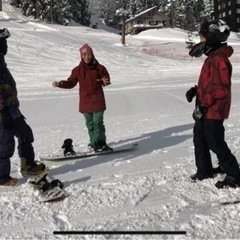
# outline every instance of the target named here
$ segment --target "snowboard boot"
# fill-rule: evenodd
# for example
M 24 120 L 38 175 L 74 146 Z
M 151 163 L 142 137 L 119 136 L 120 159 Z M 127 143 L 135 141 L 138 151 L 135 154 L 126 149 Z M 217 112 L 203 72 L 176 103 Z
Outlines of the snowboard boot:
M 227 175 L 224 179 L 223 181 L 219 181 L 214 185 L 219 189 L 226 188 L 230 188 L 228 187 L 233 188 L 240 187 L 240 179 L 238 179 L 238 182 L 234 177 L 230 176 Z
M 113 149 L 107 145 L 105 141 L 101 140 L 102 141 L 97 142 L 95 145 L 94 149 L 95 153 L 102 152 L 113 151 Z
M 46 167 L 45 164 L 42 163 L 38 161 L 35 161 L 33 165 L 29 165 L 26 163 L 26 159 L 24 158 L 22 158 L 20 159 L 21 163 L 21 170 L 20 168 L 21 173 L 29 174 L 31 175 L 35 175 L 39 174 L 44 171 Z
M 94 150 L 95 153 L 106 152 L 114 151 L 112 150 L 114 149 L 108 146 L 109 145 L 105 145 L 101 147 L 95 147 Z
M 190 181 L 194 182 L 201 181 L 205 179 L 211 178 L 215 177 L 213 175 L 203 176 L 199 176 L 197 173 L 190 176 Z
M 17 186 L 19 183 L 19 179 L 10 177 L 9 180 L 6 180 L 8 181 L 2 184 L 0 184 L 0 186 Z
M 71 139 L 65 139 L 63 144 L 61 148 L 65 150 L 63 152 L 64 156 L 69 156 L 76 155 L 76 153 L 73 149 L 73 145 L 72 144 L 73 140 Z

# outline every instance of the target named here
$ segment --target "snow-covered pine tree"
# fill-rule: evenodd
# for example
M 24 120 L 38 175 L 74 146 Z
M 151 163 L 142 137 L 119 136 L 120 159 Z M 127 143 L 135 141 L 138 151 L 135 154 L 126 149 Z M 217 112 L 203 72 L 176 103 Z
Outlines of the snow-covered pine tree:
M 91 22 L 90 23 L 91 14 L 88 9 L 89 9 L 89 4 L 87 0 L 69 0 L 70 6 L 71 18 L 76 22 L 86 26 L 89 26 Z
M 12 5 L 18 8 L 20 8 L 22 3 L 22 1 L 20 0 L 13 0 L 9 3 Z
M 137 2 L 136 0 L 137 12 L 139 13 L 145 10 L 154 6 L 160 6 L 161 2 L 162 1 L 156 0 L 138 0 Z
M 43 12 L 42 10 L 41 19 L 42 19 L 52 23 L 56 23 L 64 25 L 67 25 L 69 21 L 71 18 L 70 6 L 68 2 L 64 0 L 44 0 L 45 3 L 42 6 Z
M 21 1 L 16 1 L 16 3 L 21 9 L 24 15 L 29 16 L 33 16 L 35 19 L 39 17 L 37 9 L 39 9 L 39 6 L 38 1 L 34 0 L 33 1 L 31 0 L 25 0 L 20 3 L 19 2 Z
M 209 16 L 210 15 L 213 10 L 214 12 L 214 0 L 204 0 L 204 7 L 205 5 L 204 14 L 205 16 Z
M 99 13 L 99 17 L 103 19 L 106 24 L 107 25 L 115 28 L 119 28 L 119 20 L 120 22 L 119 16 L 116 15 L 116 10 L 122 7 L 122 0 L 110 2 L 109 0 L 102 0 L 100 6 Z
M 197 3 L 193 0 L 185 0 L 185 15 L 186 29 L 189 30 L 196 30 L 194 29 L 195 19 L 194 15 L 195 3 Z
M 126 5 L 125 0 L 118 0 L 114 1 L 110 0 L 89 0 L 91 5 L 97 6 L 101 6 L 99 10 L 101 12 L 101 16 L 105 21 L 107 25 L 115 26 L 118 24 L 118 20 L 113 20 L 118 18 L 116 18 L 113 13 L 118 9 L 122 8 L 125 3 L 129 12 L 131 17 L 149 8 L 157 5 L 162 13 L 168 15 L 170 19 L 173 18 L 173 27 L 177 26 L 189 30 L 188 28 L 196 28 L 197 24 L 200 22 L 201 18 L 205 15 L 210 15 L 211 11 L 213 11 L 213 0 L 128 0 Z
M 197 0 L 195 6 L 195 10 L 194 8 L 195 17 L 194 15 L 196 22 L 200 23 L 199 22 L 201 21 L 201 17 L 203 16 L 205 11 L 205 7 L 204 0 Z
M 90 19 L 91 15 L 88 11 L 88 4 L 87 0 L 68 0 L 70 1 L 62 0 L 21 0 L 23 1 L 17 0 L 12 0 L 11 4 L 21 9 L 23 14 L 27 16 L 32 16 L 37 19 L 45 20 L 49 22 L 61 24 L 67 24 L 72 19 L 77 22 L 84 25 L 90 25 Z

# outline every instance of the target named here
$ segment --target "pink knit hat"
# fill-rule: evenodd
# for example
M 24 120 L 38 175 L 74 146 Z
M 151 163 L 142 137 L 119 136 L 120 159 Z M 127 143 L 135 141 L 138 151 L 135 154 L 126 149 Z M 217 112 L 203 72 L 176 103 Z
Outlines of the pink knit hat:
M 89 53 L 93 54 L 93 50 L 92 49 L 88 44 L 84 44 L 79 50 L 81 55 L 82 56 L 87 53 Z

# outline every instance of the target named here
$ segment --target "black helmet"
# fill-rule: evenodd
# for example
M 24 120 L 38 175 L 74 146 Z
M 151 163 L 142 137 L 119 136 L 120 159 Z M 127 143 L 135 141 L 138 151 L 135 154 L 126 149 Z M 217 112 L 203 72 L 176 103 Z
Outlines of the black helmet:
M 7 40 L 6 40 L 9 36 L 10 38 L 10 32 L 5 28 L 1 29 L 0 30 L 0 53 L 4 55 L 8 54 L 7 53 L 8 46 L 7 45 Z
M 211 46 L 217 45 L 223 42 L 227 41 L 228 38 L 230 34 L 230 29 L 228 25 L 222 20 L 221 19 L 217 20 L 213 20 L 209 21 L 206 19 L 204 19 L 204 20 L 200 27 L 199 34 L 206 38 L 206 43 Z
M 2 29 L 0 29 L 0 38 L 6 38 L 10 37 L 10 31 L 9 33 L 8 29 L 4 28 Z

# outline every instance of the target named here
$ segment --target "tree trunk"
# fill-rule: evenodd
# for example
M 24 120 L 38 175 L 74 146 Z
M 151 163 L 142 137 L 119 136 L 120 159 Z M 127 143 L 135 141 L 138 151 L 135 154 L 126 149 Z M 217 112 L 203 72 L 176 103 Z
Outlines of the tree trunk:
M 122 44 L 125 44 L 125 19 L 123 16 L 122 25 Z

